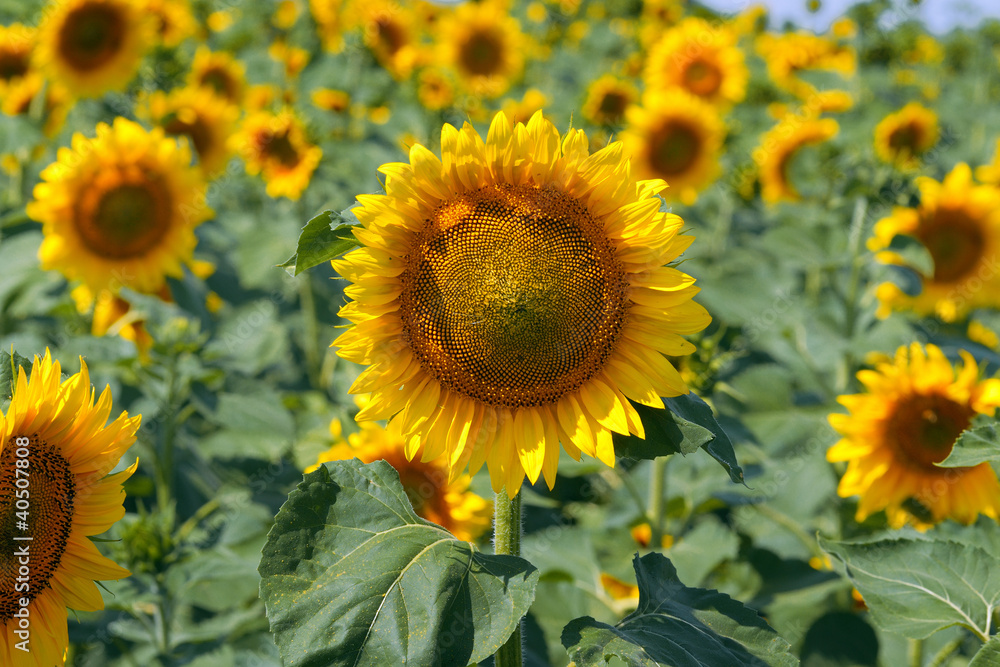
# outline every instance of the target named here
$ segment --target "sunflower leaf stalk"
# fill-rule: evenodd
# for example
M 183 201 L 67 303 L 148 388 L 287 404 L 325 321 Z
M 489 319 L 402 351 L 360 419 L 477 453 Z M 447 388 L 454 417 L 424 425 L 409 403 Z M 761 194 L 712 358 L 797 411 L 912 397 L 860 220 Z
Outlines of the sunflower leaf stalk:
M 494 522 L 494 550 L 497 555 L 520 556 L 521 530 L 521 495 L 520 490 L 512 499 L 508 495 L 505 488 L 495 495 Z M 520 623 L 511 636 L 495 655 L 495 667 L 522 667 L 522 636 Z

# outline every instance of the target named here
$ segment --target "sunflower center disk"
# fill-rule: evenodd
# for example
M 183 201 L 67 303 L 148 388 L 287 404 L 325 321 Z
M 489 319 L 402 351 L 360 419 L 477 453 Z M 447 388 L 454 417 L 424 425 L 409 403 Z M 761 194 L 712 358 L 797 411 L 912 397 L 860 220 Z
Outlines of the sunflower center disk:
M 975 272 L 984 251 L 985 239 L 979 225 L 960 212 L 941 208 L 928 224 L 924 224 L 917 234 L 920 240 L 929 251 L 934 261 L 934 281 L 947 283 L 957 281 Z
M 274 159 L 284 166 L 289 167 L 294 167 L 300 160 L 298 152 L 289 139 L 287 132 L 279 134 L 268 134 L 261 138 L 260 145 L 260 151 L 261 155 Z
M 120 52 L 125 38 L 125 21 L 120 12 L 110 7 L 92 5 L 81 7 L 71 12 L 59 37 L 59 50 L 63 57 L 74 69 L 85 71 L 99 68 L 112 59 Z
M 422 364 L 447 387 L 489 404 L 516 407 L 547 404 L 578 388 L 602 368 L 617 341 L 627 313 L 627 281 L 602 226 L 580 202 L 550 187 L 514 186 L 504 184 L 464 193 L 439 207 L 430 218 L 406 261 L 400 310 L 404 331 Z
M 486 31 L 480 31 L 473 34 L 462 46 L 460 50 L 460 60 L 467 71 L 475 75 L 484 76 L 492 75 L 498 71 L 502 63 L 503 46 L 498 36 Z
M 25 55 L 9 53 L 0 53 L 0 80 L 7 81 L 25 75 L 29 69 L 28 59 Z
M 714 94 L 719 88 L 722 82 L 722 74 L 715 64 L 699 59 L 690 63 L 685 69 L 683 74 L 684 84 L 687 89 L 699 96 L 708 96 Z
M 195 150 L 199 156 L 204 156 L 211 148 L 213 143 L 211 135 L 207 126 L 201 118 L 195 115 L 188 119 L 182 118 L 180 114 L 172 114 L 164 123 L 163 128 L 166 133 L 173 136 L 187 136 L 191 141 Z
M 686 124 L 677 122 L 671 121 L 654 134 L 650 141 L 650 162 L 659 173 L 666 176 L 685 173 L 696 160 L 700 149 L 700 141 L 694 130 Z
M 887 424 L 887 436 L 903 459 L 926 473 L 944 474 L 947 470 L 934 466 L 949 455 L 959 435 L 968 427 L 974 412 L 969 406 L 962 405 L 942 395 L 916 395 L 910 397 L 899 405 Z
M 922 134 L 920 128 L 912 124 L 907 124 L 897 129 L 891 133 L 888 139 L 889 146 L 897 152 L 905 150 L 911 154 L 916 152 Z
M 227 72 L 218 68 L 210 68 L 201 75 L 199 81 L 201 85 L 209 87 L 217 93 L 231 100 L 235 97 L 235 91 L 236 85 Z
M 29 437 L 29 446 L 18 445 L 16 436 L 11 436 L 0 453 L 0 541 L 5 545 L 0 554 L 0 623 L 10 620 L 19 608 L 18 601 L 21 596 L 32 600 L 45 590 L 65 551 L 72 526 L 75 489 L 74 476 L 67 461 L 57 452 L 35 436 Z M 17 467 L 18 460 L 27 461 L 27 467 Z M 17 584 L 29 584 L 25 591 Z M 31 540 L 15 539 L 30 536 Z
M 95 192 L 83 199 L 77 213 L 77 227 L 83 241 L 94 253 L 107 258 L 118 259 L 140 256 L 157 245 L 166 233 L 169 225 L 165 219 L 170 207 L 169 197 L 157 182 L 149 180 L 144 182 L 121 184 L 101 192 Z

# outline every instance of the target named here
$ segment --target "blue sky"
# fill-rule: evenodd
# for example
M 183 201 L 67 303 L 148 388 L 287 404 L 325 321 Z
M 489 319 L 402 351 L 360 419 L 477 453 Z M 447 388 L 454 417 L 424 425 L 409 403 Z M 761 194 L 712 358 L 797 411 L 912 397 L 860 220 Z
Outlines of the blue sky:
M 976 26 L 984 17 L 1000 18 L 1000 0 L 923 0 L 919 6 L 912 6 L 909 0 L 895 0 L 896 9 L 890 14 L 901 19 L 914 17 L 921 18 L 930 31 L 938 33 L 946 32 L 956 26 Z M 771 26 L 780 27 L 786 19 L 802 27 L 824 32 L 832 22 L 857 0 L 821 0 L 822 4 L 819 12 L 812 14 L 806 10 L 806 0 L 700 0 L 706 5 L 724 12 L 736 12 L 755 2 L 769 7 L 772 19 Z

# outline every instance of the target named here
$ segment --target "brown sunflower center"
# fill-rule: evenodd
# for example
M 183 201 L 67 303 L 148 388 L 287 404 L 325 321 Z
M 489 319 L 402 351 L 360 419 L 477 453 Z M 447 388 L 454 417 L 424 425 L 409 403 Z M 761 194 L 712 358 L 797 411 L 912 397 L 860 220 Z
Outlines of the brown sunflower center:
M 117 259 L 141 256 L 158 244 L 168 231 L 171 212 L 171 199 L 158 180 L 149 179 L 140 183 L 124 183 L 109 189 L 85 194 L 77 211 L 75 222 L 82 241 L 92 252 L 103 257 Z
M 166 133 L 173 136 L 187 136 L 191 141 L 195 150 L 199 156 L 203 160 L 206 154 L 211 151 L 213 143 L 211 131 L 200 115 L 190 114 L 190 118 L 183 119 L 180 113 L 169 114 L 165 119 L 162 126 Z
M 427 221 L 406 261 L 400 311 L 404 332 L 422 365 L 447 387 L 489 404 L 514 407 L 547 404 L 580 387 L 603 367 L 618 338 L 627 313 L 627 281 L 603 228 L 582 203 L 554 188 L 503 184 L 464 193 L 441 205 Z
M 291 141 L 288 132 L 284 131 L 276 134 L 267 133 L 259 137 L 258 142 L 258 150 L 261 156 L 267 159 L 275 160 L 285 167 L 294 167 L 300 160 L 300 156 L 298 151 Z
M 913 123 L 907 123 L 897 128 L 890 133 L 888 140 L 890 148 L 897 153 L 905 151 L 909 154 L 915 154 L 921 152 L 923 139 L 923 128 L 917 124 Z
M 629 99 L 625 94 L 615 91 L 608 91 L 602 98 L 599 107 L 599 114 L 604 118 L 610 120 L 618 119 L 623 115 L 628 104 Z
M 695 128 L 682 121 L 670 120 L 652 134 L 649 143 L 649 160 L 651 165 L 658 173 L 668 177 L 672 175 L 683 174 L 695 163 L 701 150 L 701 139 Z
M 231 101 L 235 101 L 236 97 L 237 85 L 230 73 L 221 67 L 210 67 L 200 74 L 199 81 L 200 85 L 205 86 L 210 88 L 220 95 Z
M 469 73 L 479 76 L 488 76 L 496 74 L 500 71 L 503 63 L 504 46 L 501 36 L 489 30 L 478 30 L 462 43 L 459 54 L 459 58 L 463 68 Z
M 70 12 L 63 23 L 59 36 L 58 50 L 65 61 L 74 69 L 81 71 L 89 71 L 102 67 L 114 58 L 120 53 L 126 38 L 126 19 L 118 7 L 96 3 L 83 5 Z
M 4 546 L 0 553 L 0 623 L 7 623 L 21 608 L 20 597 L 33 600 L 48 587 L 65 551 L 72 526 L 75 490 L 75 480 L 69 464 L 63 456 L 36 436 L 11 436 L 0 451 L 0 540 Z
M 683 84 L 686 89 L 699 96 L 709 96 L 714 94 L 722 84 L 722 73 L 716 64 L 703 59 L 696 59 L 688 63 L 683 72 Z
M 917 236 L 930 253 L 934 261 L 934 281 L 946 283 L 955 282 L 975 271 L 984 252 L 985 237 L 979 224 L 961 211 L 951 209 L 939 208 L 933 218 L 925 221 L 917 232 Z
M 0 51 L 0 80 L 6 81 L 23 76 L 28 72 L 29 66 L 29 53 L 25 52 L 9 51 Z
M 393 55 L 406 44 L 406 36 L 401 26 L 390 17 L 386 16 L 376 20 L 375 25 L 378 45 L 380 50 L 389 55 Z
M 933 465 L 945 459 L 950 453 L 960 433 L 968 427 L 975 412 L 970 406 L 961 404 L 943 395 L 930 394 L 909 396 L 900 402 L 887 422 L 886 431 L 887 441 L 891 443 L 897 455 L 905 462 L 925 473 L 944 473 L 945 469 Z

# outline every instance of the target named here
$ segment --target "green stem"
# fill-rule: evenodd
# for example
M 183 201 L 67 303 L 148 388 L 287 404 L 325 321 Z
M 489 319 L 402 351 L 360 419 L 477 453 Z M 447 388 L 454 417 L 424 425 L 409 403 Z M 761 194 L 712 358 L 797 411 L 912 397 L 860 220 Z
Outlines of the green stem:
M 513 499 L 509 498 L 505 488 L 495 495 L 494 526 L 494 549 L 496 554 L 520 556 L 521 531 L 521 495 L 519 490 Z M 522 640 L 520 622 L 514 632 L 504 645 L 495 653 L 495 667 L 522 667 Z
M 170 358 L 168 369 L 167 402 L 165 412 L 164 434 L 162 439 L 158 464 L 157 504 L 161 512 L 166 511 L 172 502 L 174 482 L 174 446 L 177 426 L 176 401 L 176 372 L 177 358 L 173 353 Z
M 316 389 L 320 388 L 320 369 L 319 330 L 316 312 L 315 300 L 311 283 L 311 277 L 308 273 L 299 277 L 297 282 L 301 305 L 301 310 L 304 320 L 304 349 L 306 360 L 306 370 L 312 387 Z
M 653 460 L 651 468 L 651 475 L 649 489 L 649 507 L 647 513 L 649 517 L 651 534 L 649 548 L 656 550 L 661 549 L 664 532 L 664 521 L 663 521 L 665 505 L 665 471 L 669 456 L 662 456 Z
M 922 667 L 923 661 L 924 644 L 923 640 L 917 639 L 910 639 L 908 651 L 909 659 L 909 663 L 910 667 Z
M 861 253 L 862 245 L 861 241 L 864 231 L 868 205 L 868 200 L 862 196 L 856 200 L 849 233 L 849 247 L 851 258 L 850 272 L 846 294 L 845 313 L 845 336 L 848 341 L 854 340 L 858 312 L 857 308 L 858 294 L 862 270 L 865 263 Z M 851 380 L 851 372 L 854 362 L 853 356 L 849 351 L 845 356 L 843 370 L 837 380 L 838 393 L 845 391 Z
M 939 651 L 931 660 L 927 667 L 941 667 L 960 647 L 965 639 L 964 635 L 944 645 Z

